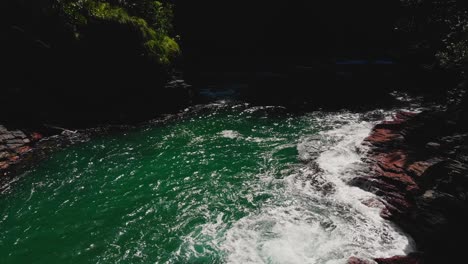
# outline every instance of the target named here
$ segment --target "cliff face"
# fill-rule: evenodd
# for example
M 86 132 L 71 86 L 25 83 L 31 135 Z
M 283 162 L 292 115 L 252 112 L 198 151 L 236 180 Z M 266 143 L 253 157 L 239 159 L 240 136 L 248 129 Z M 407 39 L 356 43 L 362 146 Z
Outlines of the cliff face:
M 378 194 L 386 204 L 386 208 L 382 212 L 383 216 L 394 221 L 413 237 L 419 249 L 423 254 L 418 260 L 427 263 L 448 263 L 459 259 L 464 253 L 468 232 L 468 163 L 468 129 L 464 114 L 463 107 L 456 110 L 424 112 L 420 114 L 401 112 L 396 114 L 393 121 L 384 122 L 376 126 L 365 142 L 372 148 L 367 160 L 371 165 L 372 171 L 368 177 L 362 177 L 354 179 L 353 184 Z M 378 263 L 408 263 L 406 262 L 383 262 L 379 259 Z

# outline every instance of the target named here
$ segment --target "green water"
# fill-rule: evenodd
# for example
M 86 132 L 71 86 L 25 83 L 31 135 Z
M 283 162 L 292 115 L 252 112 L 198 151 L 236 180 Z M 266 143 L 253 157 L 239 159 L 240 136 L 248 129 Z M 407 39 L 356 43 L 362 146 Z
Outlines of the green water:
M 207 244 L 195 244 L 196 254 L 184 251 L 184 237 L 189 235 L 193 237 L 202 236 L 199 226 L 214 221 L 222 212 L 222 222 L 232 223 L 257 209 L 263 202 L 271 197 L 258 182 L 258 174 L 275 171 L 277 177 L 281 177 L 281 171 L 288 170 L 297 160 L 296 142 L 302 133 L 313 133 L 314 127 L 304 118 L 285 115 L 273 117 L 264 111 L 246 111 L 229 107 L 210 111 L 181 121 L 94 139 L 86 143 L 77 145 L 55 154 L 12 184 L 8 193 L 1 195 L 0 206 L 1 219 L 0 252 L 1 263 L 61 263 L 65 262 L 84 263 L 148 263 L 172 261 L 179 262 L 187 261 L 199 263 L 221 261 L 224 255 Z
M 369 208 L 362 202 L 376 199 L 374 195 L 347 185 L 346 181 L 364 169 L 359 156 L 364 150 L 361 144 L 374 123 L 364 120 L 359 113 L 313 113 L 302 115 L 286 114 L 279 108 L 257 108 L 244 105 L 214 104 L 197 109 L 187 110 L 184 118 L 167 123 L 150 125 L 115 135 L 102 136 L 55 153 L 32 169 L 3 186 L 4 191 L 0 196 L 0 263 L 315 263 L 345 263 L 351 255 L 366 258 L 402 255 L 411 250 L 410 240 L 388 222 L 379 217 L 380 208 Z

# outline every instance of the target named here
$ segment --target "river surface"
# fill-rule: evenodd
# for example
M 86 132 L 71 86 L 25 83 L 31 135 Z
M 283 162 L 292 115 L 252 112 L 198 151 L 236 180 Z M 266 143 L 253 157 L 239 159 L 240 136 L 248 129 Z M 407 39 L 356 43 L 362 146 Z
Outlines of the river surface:
M 375 123 L 388 113 L 381 111 L 369 113 L 336 112 L 332 113 L 315 112 L 301 115 L 292 115 L 277 107 L 252 107 L 242 104 L 215 103 L 194 110 L 188 108 L 184 118 L 162 124 L 147 125 L 130 131 L 95 138 L 55 153 L 34 168 L 8 183 L 0 197 L 0 263 L 329 263 L 345 263 L 350 256 L 365 258 L 401 255 L 413 250 L 411 240 L 390 223 L 379 216 L 381 205 L 374 195 L 346 184 L 351 178 L 366 172 L 366 165 L 360 160 L 367 148 L 361 144 Z

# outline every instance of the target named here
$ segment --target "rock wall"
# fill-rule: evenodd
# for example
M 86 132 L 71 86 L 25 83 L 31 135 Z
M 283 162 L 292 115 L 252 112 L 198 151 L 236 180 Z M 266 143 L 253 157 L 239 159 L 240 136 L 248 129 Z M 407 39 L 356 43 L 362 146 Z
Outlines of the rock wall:
M 405 258 L 407 262 L 402 262 L 402 257 L 395 257 L 399 261 L 385 260 L 375 260 L 380 263 L 458 263 L 458 259 L 463 256 L 468 240 L 468 133 L 465 122 L 460 122 L 458 112 L 448 111 L 432 111 L 419 114 L 400 112 L 395 115 L 393 121 L 384 122 L 376 126 L 369 137 L 364 142 L 372 148 L 366 161 L 373 167 L 369 176 L 355 178 L 352 184 L 373 192 L 381 197 L 386 206 L 381 215 L 395 222 L 414 238 L 418 248 L 423 253 L 418 257 Z

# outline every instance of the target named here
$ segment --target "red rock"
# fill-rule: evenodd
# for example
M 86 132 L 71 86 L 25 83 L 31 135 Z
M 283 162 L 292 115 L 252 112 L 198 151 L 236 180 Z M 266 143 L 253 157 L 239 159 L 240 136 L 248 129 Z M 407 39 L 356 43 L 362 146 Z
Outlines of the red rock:
M 393 256 L 395 257 L 387 258 L 380 258 L 374 260 L 379 264 L 423 264 L 423 262 L 421 258 L 416 256 Z
M 0 169 L 4 170 L 8 168 L 9 166 L 9 164 L 7 162 L 3 161 L 4 162 L 0 162 Z
M 391 121 L 384 121 L 376 125 L 373 130 L 370 136 L 364 140 L 373 143 L 383 143 L 392 141 L 398 139 L 402 139 L 402 135 L 400 133 L 402 127 L 405 123 L 407 121 L 413 117 L 418 114 L 414 113 L 401 111 L 396 113 L 396 114 Z
M 407 161 L 407 155 L 401 150 L 397 150 L 388 153 L 384 153 L 377 156 L 377 162 L 381 163 L 382 165 L 386 165 L 390 168 L 391 167 L 395 172 L 399 172 L 403 171 L 402 169 L 404 168 Z
M 395 116 L 394 118 L 395 118 L 399 120 L 406 121 L 417 115 L 418 113 L 403 111 L 398 111 Z
M 418 189 L 419 188 L 418 186 L 413 179 L 413 178 L 408 175 L 404 173 L 397 173 L 389 171 L 386 171 L 379 168 L 379 169 L 375 170 L 378 172 L 378 177 L 384 177 L 396 182 L 400 183 L 402 185 L 407 186 L 404 188 L 408 191 L 414 191 Z
M 423 161 L 419 161 L 413 163 L 407 167 L 407 170 L 412 176 L 419 177 L 431 166 L 436 163 L 434 162 Z
M 416 185 L 410 185 L 406 187 L 406 191 L 408 191 L 410 193 L 414 193 L 414 194 L 419 192 L 420 191 L 420 187 L 419 186 L 415 184 Z
M 371 141 L 372 141 L 372 139 L 376 140 L 379 142 L 382 140 L 388 140 L 396 136 L 396 133 L 392 131 L 394 130 L 383 128 L 377 128 L 373 130 L 371 134 L 366 140 Z
M 11 155 L 13 156 L 9 157 L 9 161 L 11 162 L 15 162 L 19 160 L 19 156 L 15 155 Z
M 382 128 L 377 128 L 372 131 L 371 135 L 366 138 L 365 141 L 367 141 L 371 143 L 382 143 L 392 141 L 402 136 L 390 129 Z
M 401 150 L 396 150 L 389 153 L 383 153 L 379 154 L 372 158 L 376 163 L 374 169 L 378 177 L 382 177 L 390 179 L 395 182 L 397 182 L 405 186 L 405 190 L 411 192 L 415 192 L 419 190 L 418 186 L 414 180 L 407 172 L 405 168 L 407 163 L 407 155 Z
M 32 148 L 28 146 L 23 146 L 21 147 L 20 147 L 16 149 L 15 148 L 15 152 L 19 154 L 23 154 L 28 152 L 32 150 Z
M 43 138 L 43 135 L 37 132 L 32 132 L 30 136 L 33 141 L 37 141 Z

